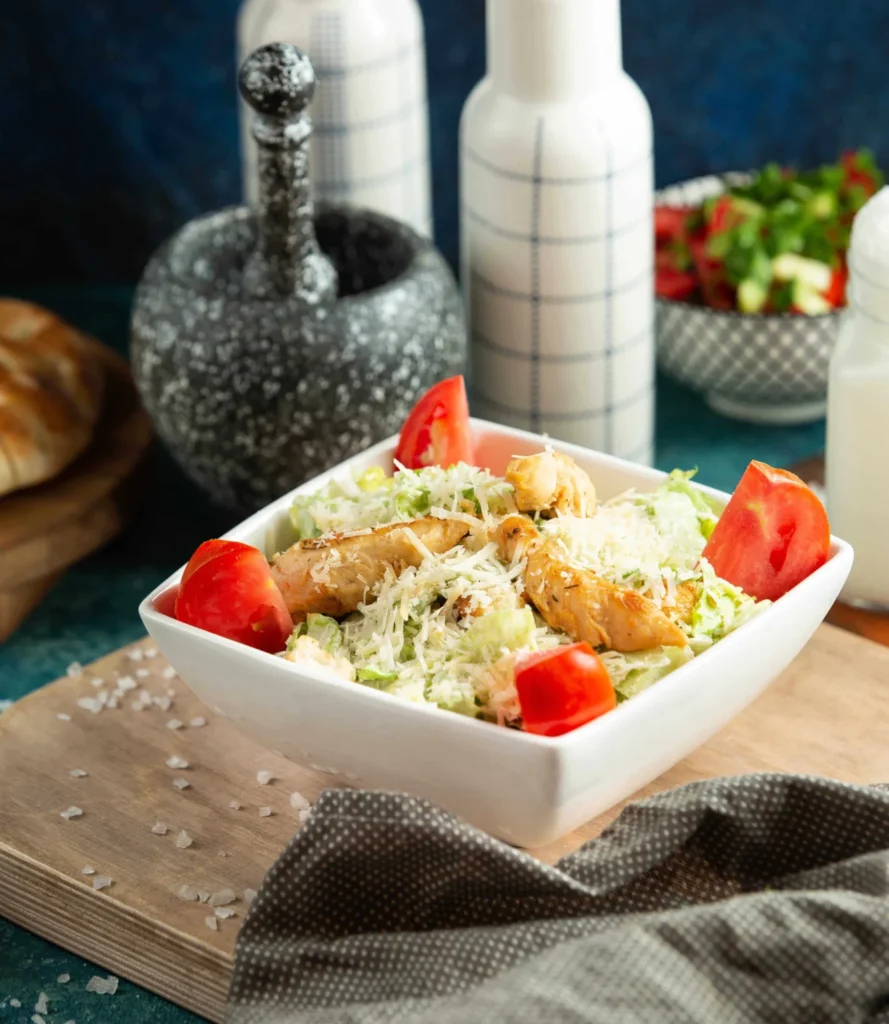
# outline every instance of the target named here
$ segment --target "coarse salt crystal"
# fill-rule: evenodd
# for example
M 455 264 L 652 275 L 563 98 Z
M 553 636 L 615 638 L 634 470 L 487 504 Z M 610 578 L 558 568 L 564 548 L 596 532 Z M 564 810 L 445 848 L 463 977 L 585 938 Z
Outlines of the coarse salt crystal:
M 76 778 L 82 778 L 87 777 L 88 773 L 83 770 L 78 768 L 74 768 L 69 771 L 69 776 Z
M 177 675 L 176 671 L 173 667 L 168 665 L 160 673 L 162 678 L 166 680 L 170 680 L 175 679 Z
M 166 766 L 172 769 L 187 769 L 190 767 L 188 761 L 178 756 L 174 755 L 166 759 Z
M 82 874 L 86 876 L 90 876 L 95 875 L 95 869 L 90 866 L 85 866 L 82 870 Z
M 190 788 L 191 783 L 187 780 L 183 778 L 177 778 L 173 780 L 173 787 L 180 791 Z
M 83 815 L 83 810 L 76 806 L 72 806 L 63 811 L 59 815 L 67 820 L 78 817 Z
M 57 983 L 62 984 L 67 984 L 70 980 L 70 974 L 66 973 L 62 973 L 57 978 Z
M 153 704 L 165 712 L 170 710 L 172 703 L 169 697 L 161 696 L 156 696 L 152 698 Z M 175 726 L 169 725 L 170 728 L 181 728 L 181 722 Z
M 172 730 L 177 730 L 182 728 L 182 722 L 175 718 L 170 720 L 166 723 L 167 727 Z
M 210 893 L 202 891 L 199 891 L 198 896 L 199 900 L 202 904 L 206 904 L 210 898 Z
M 14 702 L 10 699 L 0 699 L 0 713 L 1 713 L 11 707 Z
M 259 817 L 267 817 L 272 816 L 273 813 L 271 807 L 265 806 L 259 808 Z
M 21 1001 L 13 996 L 9 1001 L 9 1005 L 14 1008 L 21 1008 Z
M 152 696 L 147 689 L 143 688 L 139 691 L 139 696 L 144 703 L 148 704 L 152 704 Z
M 34 1008 L 38 1014 L 45 1014 L 49 1012 L 48 996 L 42 991 L 39 994 L 37 1001 Z
M 120 677 L 117 681 L 117 686 L 120 690 L 127 691 L 131 691 L 137 688 L 137 684 L 135 680 L 132 676 L 129 675 Z
M 257 891 L 249 888 L 244 890 L 243 895 L 244 899 L 248 904 L 253 902 L 257 895 Z
M 47 1024 L 45 1018 L 39 1014 L 35 1013 L 30 1018 L 32 1024 Z
M 149 705 L 144 704 L 140 698 L 137 698 L 131 701 L 130 706 L 132 710 L 140 712 Z
M 109 887 L 112 883 L 113 880 L 108 876 L 97 875 L 93 879 L 93 890 L 100 890 Z
M 118 991 L 119 978 L 109 975 L 107 979 L 96 976 L 91 977 L 87 983 L 86 987 L 86 991 L 99 994 L 114 994 Z
M 227 919 L 236 915 L 236 911 L 229 907 L 217 907 L 214 911 L 216 917 L 222 919 Z
M 242 805 L 236 800 L 231 800 L 229 806 L 232 810 L 240 810 Z
M 66 670 L 67 676 L 73 678 L 82 674 L 83 668 L 79 662 L 73 661 L 68 666 Z
M 96 689 L 101 688 L 104 684 L 104 680 L 98 677 L 94 677 L 90 679 L 91 685 Z
M 310 806 L 309 808 L 301 809 L 298 816 L 301 824 L 305 824 L 305 823 L 309 818 L 312 812 L 312 808 Z
M 310 807 L 309 801 L 299 792 L 293 792 L 290 796 L 290 804 L 293 809 L 298 810 L 304 810 Z
M 110 709 L 116 709 L 118 706 L 118 699 L 116 695 L 112 694 L 106 702 L 106 706 Z
M 178 835 L 175 841 L 175 846 L 181 849 L 185 849 L 189 847 L 193 844 L 193 840 L 183 828 Z
M 198 891 L 190 885 L 182 885 L 177 893 L 177 897 L 181 900 L 186 901 L 198 901 Z
M 228 855 L 224 852 L 226 851 L 219 850 L 217 853 L 217 857 L 222 858 L 224 858 Z
M 87 710 L 97 715 L 102 709 L 104 702 L 96 698 L 82 697 L 77 700 L 77 706 L 85 710 Z
M 153 659 L 157 657 L 158 651 L 155 647 L 151 647 L 144 649 L 144 656 L 149 659 Z
M 130 660 L 134 662 L 140 662 L 143 658 L 143 653 L 140 649 L 136 648 L 128 652 L 127 656 Z
M 236 893 L 230 889 L 224 889 L 210 895 L 209 905 L 213 907 L 220 907 L 225 906 L 233 902 L 237 899 Z
M 137 669 L 135 673 L 136 677 L 142 679 L 149 677 L 151 673 L 149 669 L 142 667 Z
M 66 713 L 58 713 L 56 716 L 58 720 L 67 722 L 71 722 L 71 716 Z
M 275 778 L 271 771 L 265 770 L 258 771 L 256 776 L 257 782 L 261 785 L 267 785 Z
M 198 716 L 191 718 L 188 724 L 193 728 L 198 728 L 202 727 L 206 725 L 206 718 L 202 716 Z
M 176 696 L 176 690 L 171 687 L 166 690 L 168 696 L 172 698 Z
M 166 835 L 169 831 L 169 827 L 165 824 L 159 821 L 158 821 L 151 827 L 151 832 L 158 835 Z
M 218 922 L 216 917 L 214 913 L 214 915 L 205 917 L 205 923 L 207 927 L 211 930 L 216 931 L 218 930 Z

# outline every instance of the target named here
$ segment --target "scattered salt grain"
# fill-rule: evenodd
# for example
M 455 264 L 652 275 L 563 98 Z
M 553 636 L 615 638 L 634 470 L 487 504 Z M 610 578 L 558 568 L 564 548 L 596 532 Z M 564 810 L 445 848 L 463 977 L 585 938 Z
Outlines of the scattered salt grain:
M 206 725 L 206 718 L 202 716 L 198 716 L 191 719 L 188 723 L 190 727 L 194 728 L 198 728 L 202 727 Z
M 171 666 L 166 666 L 161 672 L 161 677 L 166 680 L 171 680 L 176 677 L 177 674 L 175 669 Z
M 172 703 L 169 697 L 162 696 L 156 696 L 152 698 L 153 704 L 165 712 L 170 710 Z M 175 726 L 169 725 L 170 728 L 181 728 L 181 722 Z
M 39 1014 L 35 1013 L 30 1018 L 32 1024 L 46 1024 L 45 1018 Z
M 83 668 L 79 662 L 75 661 L 69 664 L 66 670 L 67 676 L 73 678 L 82 674 Z
M 176 696 L 176 692 L 174 688 L 171 687 L 166 690 L 168 696 L 172 698 Z
M 309 801 L 299 792 L 293 792 L 290 796 L 290 804 L 293 809 L 298 810 L 304 810 L 310 807 Z
M 149 669 L 143 667 L 136 670 L 135 674 L 137 678 L 143 679 L 148 677 L 152 674 Z
M 0 699 L 0 713 L 1 713 L 11 707 L 14 702 L 10 699 Z
M 58 713 L 56 717 L 59 721 L 71 722 L 71 716 L 66 713 Z
M 106 702 L 106 706 L 110 709 L 116 709 L 118 706 L 118 699 L 116 695 L 112 694 Z
M 132 676 L 121 676 L 117 681 L 118 688 L 123 691 L 131 691 L 137 688 L 137 684 L 135 680 Z
M 64 811 L 60 812 L 60 816 L 67 820 L 78 817 L 83 815 L 83 810 L 76 806 L 71 806 Z
M 200 903 L 206 904 L 210 898 L 210 893 L 202 891 L 199 891 L 198 896 Z
M 187 769 L 190 767 L 188 762 L 184 759 L 174 755 L 166 759 L 166 766 L 172 769 Z
M 130 706 L 133 711 L 141 712 L 147 705 L 142 702 L 140 698 L 138 698 L 131 701 Z
M 100 689 L 104 684 L 104 680 L 98 677 L 94 677 L 90 679 L 91 685 L 96 689 Z
M 231 800 L 229 806 L 232 810 L 240 810 L 242 805 L 236 800 Z
M 85 710 L 87 710 L 95 714 L 101 712 L 105 702 L 98 698 L 83 697 L 78 699 L 77 706 Z
M 13 996 L 9 1001 L 9 1005 L 14 1008 L 21 1008 L 21 1001 Z
M 82 874 L 86 876 L 90 876 L 95 875 L 95 869 L 90 866 L 85 866 L 82 870 Z
M 208 928 L 213 931 L 218 931 L 218 923 L 217 919 L 214 915 L 205 917 L 205 923 Z
M 273 813 L 271 807 L 266 806 L 259 808 L 259 817 L 267 817 L 272 816 Z
M 62 984 L 67 984 L 70 980 L 70 974 L 66 973 L 62 973 L 57 978 L 57 983 Z
M 191 783 L 187 780 L 183 778 L 177 778 L 173 780 L 173 787 L 180 791 L 182 791 L 190 787 Z
M 144 657 L 148 659 L 153 659 L 157 656 L 158 652 L 155 647 L 151 647 L 144 649 Z
M 228 907 L 217 907 L 214 911 L 216 917 L 220 919 L 228 919 L 236 915 L 236 911 Z
M 115 994 L 118 989 L 119 979 L 114 976 L 108 976 L 107 980 L 97 976 L 93 976 L 88 981 L 86 987 L 86 991 L 100 994 Z
M 186 901 L 198 901 L 198 891 L 190 885 L 182 885 L 177 893 L 177 897 L 181 900 Z
M 172 730 L 177 730 L 182 728 L 182 722 L 175 718 L 170 720 L 166 723 L 167 727 Z
M 271 771 L 265 770 L 258 771 L 256 776 L 257 782 L 261 785 L 267 785 L 275 778 Z
M 39 1014 L 44 1014 L 49 1013 L 49 1009 L 48 998 L 45 993 L 41 991 L 39 994 L 38 999 L 35 1005 L 34 1010 Z
M 108 876 L 96 875 L 93 880 L 93 889 L 97 891 L 108 887 L 111 885 L 113 880 Z
M 253 902 L 257 895 L 257 891 L 252 889 L 248 888 L 243 891 L 243 898 L 248 904 Z
M 87 777 L 88 773 L 83 770 L 78 768 L 74 768 L 69 771 L 69 775 L 74 778 L 82 778 Z
M 193 844 L 193 840 L 185 830 L 181 830 L 175 841 L 175 846 L 181 849 L 185 849 L 189 847 Z
M 139 697 L 145 704 L 150 705 L 152 702 L 152 696 L 146 688 L 142 688 L 139 693 Z
M 165 824 L 159 821 L 158 821 L 151 827 L 151 832 L 158 835 L 166 835 L 169 831 L 169 827 Z
M 127 656 L 130 660 L 134 662 L 140 662 L 143 658 L 143 653 L 140 649 L 136 648 L 128 652 Z
M 233 902 L 237 899 L 236 893 L 230 889 L 223 889 L 211 895 L 209 899 L 209 905 L 213 907 L 220 907 L 225 906 Z
M 311 807 L 299 810 L 299 820 L 301 824 L 305 824 L 309 818 L 312 812 Z
M 226 851 L 219 850 L 217 853 L 217 857 L 222 858 L 224 858 L 228 855 L 224 852 Z

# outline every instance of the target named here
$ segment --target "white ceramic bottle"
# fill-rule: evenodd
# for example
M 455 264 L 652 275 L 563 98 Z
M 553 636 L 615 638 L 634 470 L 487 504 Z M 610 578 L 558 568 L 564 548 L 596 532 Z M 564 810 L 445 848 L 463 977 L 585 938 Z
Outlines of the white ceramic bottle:
M 848 307 L 842 322 L 829 373 L 826 461 L 827 506 L 833 532 L 852 544 L 855 551 L 854 564 L 841 597 L 845 602 L 889 608 L 889 389 L 889 188 L 882 188 L 855 216 L 848 259 L 849 268 Z
M 312 59 L 318 82 L 310 113 L 314 122 L 309 171 L 317 199 L 339 201 L 375 209 L 407 223 L 423 234 L 431 234 L 430 178 L 423 23 L 417 0 L 245 0 L 238 19 L 238 64 L 256 48 L 275 41 L 297 44 Z M 253 203 L 257 195 L 255 144 L 249 132 L 249 114 L 241 102 L 241 138 L 245 200 Z
M 472 390 L 475 409 L 485 417 L 647 463 L 653 456 L 654 370 L 653 311 L 653 188 L 651 115 L 643 94 L 622 69 L 619 0 L 487 0 L 487 74 L 466 102 L 461 122 L 461 274 L 472 335 Z

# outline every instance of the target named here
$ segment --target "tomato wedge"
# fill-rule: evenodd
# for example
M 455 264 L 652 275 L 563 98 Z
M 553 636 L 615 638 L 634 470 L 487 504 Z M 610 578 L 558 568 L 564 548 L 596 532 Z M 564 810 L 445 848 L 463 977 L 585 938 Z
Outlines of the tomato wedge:
M 538 735 L 557 736 L 572 730 L 613 709 L 616 704 L 616 695 L 605 665 L 587 641 L 525 656 L 516 666 L 515 680 L 525 730 Z
M 175 602 L 174 614 L 178 620 L 258 649 L 273 653 L 283 650 L 293 629 L 293 623 L 282 596 L 273 580 L 268 562 L 258 549 L 243 543 L 216 539 L 205 542 L 196 550 L 185 569 Z
M 691 296 L 697 287 L 698 281 L 696 275 L 692 272 L 677 271 L 667 268 L 660 267 L 656 268 L 655 285 L 656 294 L 665 299 L 682 300 Z
M 825 563 L 829 555 L 830 528 L 825 508 L 815 493 L 795 474 L 752 460 L 722 514 L 703 552 L 718 575 L 758 600 L 779 598 Z
M 409 414 L 403 426 L 395 456 L 396 460 L 409 469 L 418 469 L 433 465 L 448 467 L 459 462 L 472 463 L 474 456 L 465 383 L 462 374 L 437 383 L 421 397 Z

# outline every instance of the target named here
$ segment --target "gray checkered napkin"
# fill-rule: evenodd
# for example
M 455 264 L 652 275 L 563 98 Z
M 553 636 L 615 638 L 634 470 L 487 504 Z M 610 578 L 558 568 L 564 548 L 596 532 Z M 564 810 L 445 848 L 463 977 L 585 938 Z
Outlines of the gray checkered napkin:
M 559 1024 L 642 1022 L 662 1024 L 730 1024 L 753 1021 L 780 1024 L 889 1024 L 889 791 L 812 778 L 756 775 L 695 783 L 631 805 L 604 834 L 555 866 L 543 865 L 417 798 L 391 794 L 329 790 L 267 876 L 240 933 L 227 1017 L 229 1024 L 375 1024 L 379 1022 Z

